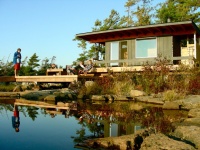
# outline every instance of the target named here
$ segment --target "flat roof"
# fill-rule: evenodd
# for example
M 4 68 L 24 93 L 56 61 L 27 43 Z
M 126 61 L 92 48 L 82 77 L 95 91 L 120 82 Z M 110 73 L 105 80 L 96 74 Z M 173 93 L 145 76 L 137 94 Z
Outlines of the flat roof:
M 197 26 L 193 21 L 184 21 L 182 22 L 172 22 L 159 24 L 155 24 L 142 26 L 134 26 L 123 28 L 117 29 L 113 29 L 102 31 L 87 32 L 85 33 L 76 34 L 76 37 L 87 41 L 91 43 L 104 43 L 108 41 L 122 40 L 138 38 L 150 37 L 167 36 L 178 36 L 193 37 L 193 36 L 195 32 L 198 38 L 200 35 L 200 30 Z

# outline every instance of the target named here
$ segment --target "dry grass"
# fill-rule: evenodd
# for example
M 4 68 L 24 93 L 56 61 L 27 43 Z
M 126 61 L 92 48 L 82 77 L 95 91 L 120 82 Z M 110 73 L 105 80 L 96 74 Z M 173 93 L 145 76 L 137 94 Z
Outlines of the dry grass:
M 184 93 L 178 93 L 174 90 L 168 90 L 164 92 L 163 95 L 163 100 L 166 101 L 172 101 L 182 99 L 187 95 Z

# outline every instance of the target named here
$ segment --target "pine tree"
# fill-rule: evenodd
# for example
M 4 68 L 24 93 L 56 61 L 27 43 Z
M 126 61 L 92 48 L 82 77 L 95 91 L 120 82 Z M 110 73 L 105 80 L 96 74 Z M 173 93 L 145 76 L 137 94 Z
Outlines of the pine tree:
M 36 54 L 35 52 L 30 58 L 28 61 L 28 66 L 26 66 L 24 70 L 24 74 L 27 76 L 33 75 L 37 75 L 37 70 L 39 65 L 40 67 L 39 62 L 41 60 L 39 60 L 37 55 Z

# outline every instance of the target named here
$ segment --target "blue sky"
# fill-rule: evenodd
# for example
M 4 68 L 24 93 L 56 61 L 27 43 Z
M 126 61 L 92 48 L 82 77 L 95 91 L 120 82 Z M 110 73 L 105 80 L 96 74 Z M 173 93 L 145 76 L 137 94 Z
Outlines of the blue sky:
M 22 48 L 22 60 L 27 56 L 28 60 L 35 52 L 41 61 L 46 58 L 50 59 L 54 56 L 56 56 L 56 64 L 63 67 L 70 64 L 78 58 L 80 53 L 82 53 L 81 49 L 77 47 L 77 42 L 73 40 L 76 34 L 81 33 L 88 32 L 92 31 L 92 27 L 94 27 L 94 23 L 97 19 L 102 20 L 108 17 L 112 9 L 116 10 L 121 16 L 126 14 L 124 6 L 127 0 L 0 0 L 0 60 L 11 61 L 14 53 L 18 48 Z

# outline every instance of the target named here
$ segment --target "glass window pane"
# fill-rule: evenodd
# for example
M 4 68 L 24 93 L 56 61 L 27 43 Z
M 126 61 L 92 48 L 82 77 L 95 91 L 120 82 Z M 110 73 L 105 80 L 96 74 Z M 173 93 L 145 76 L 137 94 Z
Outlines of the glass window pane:
M 119 60 L 119 42 L 112 42 L 111 45 L 111 51 L 110 60 Z M 111 63 L 110 65 L 112 66 L 117 65 L 119 64 L 117 63 Z
M 154 38 L 150 39 L 137 39 L 136 42 L 136 58 L 144 58 L 153 57 L 157 57 L 157 52 L 156 39 Z

